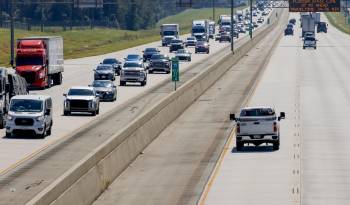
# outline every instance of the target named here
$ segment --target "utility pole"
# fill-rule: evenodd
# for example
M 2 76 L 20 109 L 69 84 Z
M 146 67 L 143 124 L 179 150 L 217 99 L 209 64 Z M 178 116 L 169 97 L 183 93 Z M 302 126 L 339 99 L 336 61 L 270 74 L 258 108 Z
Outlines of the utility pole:
M 45 31 L 44 30 L 44 7 L 43 0 L 41 2 L 41 32 Z
M 14 12 L 16 0 L 10 0 L 10 6 L 9 4 L 10 8 L 10 47 L 11 51 L 10 58 L 10 63 L 13 69 L 14 67 Z
M 250 26 L 249 24 L 250 28 L 250 34 L 249 32 L 250 36 L 250 39 L 252 39 L 253 35 L 253 28 L 252 21 L 253 23 L 252 18 L 253 20 L 252 13 L 252 9 L 253 11 L 252 4 L 253 0 L 250 0 Z
M 212 18 L 215 23 L 215 0 L 212 0 L 213 13 L 213 17 Z
M 234 45 L 233 30 L 233 19 L 234 11 L 233 13 L 234 5 L 234 0 L 231 0 L 231 30 L 230 34 L 231 38 L 231 50 L 234 55 Z

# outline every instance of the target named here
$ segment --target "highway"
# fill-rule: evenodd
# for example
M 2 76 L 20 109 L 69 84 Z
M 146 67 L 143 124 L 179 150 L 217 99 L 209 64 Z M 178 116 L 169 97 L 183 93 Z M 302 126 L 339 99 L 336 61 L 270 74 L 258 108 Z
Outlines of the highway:
M 54 178 L 51 176 L 58 176 L 80 159 L 87 153 L 104 141 L 107 137 L 116 132 L 132 120 L 136 116 L 143 112 L 144 108 L 148 107 L 171 91 L 172 86 L 157 90 L 158 86 L 164 83 L 169 83 L 170 79 L 169 75 L 156 74 L 148 75 L 148 83 L 146 87 L 138 87 L 134 86 L 118 87 L 118 100 L 114 103 L 103 103 L 101 107 L 101 114 L 112 113 L 116 110 L 120 110 L 120 116 L 123 118 L 118 119 L 117 127 L 114 120 L 101 122 L 99 127 L 92 123 L 95 120 L 100 120 L 100 117 L 82 116 L 62 116 L 63 96 L 62 94 L 67 91 L 69 87 L 77 85 L 87 85 L 91 83 L 93 79 L 93 70 L 98 63 L 105 57 L 115 57 L 121 59 L 130 53 L 140 53 L 145 47 L 158 47 L 163 52 L 167 53 L 169 49 L 160 47 L 159 46 L 160 41 L 149 44 L 106 55 L 92 57 L 65 61 L 64 82 L 62 86 L 56 86 L 44 91 L 35 91 L 31 93 L 51 95 L 53 97 L 54 119 L 53 135 L 42 139 L 20 138 L 0 138 L 0 175 L 5 175 L 8 171 L 17 170 L 3 177 L 0 181 L 2 186 L 0 194 L 6 203 L 13 203 L 17 200 L 21 201 L 22 197 L 27 198 L 34 195 L 43 186 L 47 186 Z M 221 49 L 229 47 L 227 43 L 221 43 L 211 41 L 211 53 L 208 55 L 204 54 L 193 55 L 191 63 L 180 63 L 181 70 L 187 74 L 183 76 L 181 84 L 198 73 L 202 67 L 215 63 L 215 59 L 219 58 Z M 46 170 L 55 169 L 55 172 L 43 174 L 31 172 L 27 173 L 28 167 L 36 166 L 35 156 L 39 153 L 48 153 L 45 158 L 46 160 L 48 154 L 58 152 L 56 151 L 66 145 L 66 153 L 57 158 L 53 158 L 48 160 L 51 166 L 45 166 Z M 57 146 L 54 144 L 62 140 L 69 141 L 69 137 L 77 133 L 82 132 L 81 127 L 90 125 L 95 128 L 94 133 L 87 136 L 85 140 L 90 140 L 90 144 L 81 144 L 77 143 L 73 146 L 69 147 L 64 143 Z M 20 181 L 19 176 L 26 177 L 27 181 Z M 32 173 L 41 178 L 38 182 Z M 26 163 L 33 158 L 35 163 Z M 142 97 L 150 93 L 147 99 Z M 16 200 L 12 202 L 14 196 L 18 196 Z M 132 99 L 139 100 L 132 104 Z M 117 77 L 116 84 L 120 83 Z M 43 161 L 42 157 L 36 160 Z M 193 53 L 194 48 L 189 48 Z M 8 194 L 12 192 L 16 195 Z M 208 58 L 210 56 L 214 58 Z
M 238 108 L 249 96 L 250 91 L 262 72 L 262 68 L 274 46 L 274 42 L 279 38 L 274 33 L 280 33 L 283 27 L 277 27 L 257 45 L 252 48 L 237 64 L 232 67 L 179 117 L 165 129 L 109 187 L 95 202 L 93 205 L 131 204 L 147 204 L 151 205 L 172 204 L 196 204 L 213 169 L 231 130 L 231 124 L 228 120 L 229 112 Z
M 350 47 L 350 36 L 340 32 L 329 24 L 328 33 L 317 33 L 318 44 L 317 49 L 302 49 L 301 31 L 299 27 L 299 14 L 290 14 L 298 20 L 294 36 L 284 36 L 279 43 L 274 51 L 263 75 L 257 86 L 253 95 L 245 105 L 266 105 L 275 107 L 277 112 L 285 111 L 287 118 L 281 122 L 281 146 L 279 151 L 272 151 L 272 147 L 247 147 L 241 152 L 237 152 L 235 148 L 235 133 L 231 133 L 231 137 L 228 141 L 203 193 L 199 204 L 204 205 L 218 204 L 223 205 L 227 204 L 292 205 L 298 204 L 317 205 L 328 204 L 345 205 L 350 204 L 350 157 L 348 148 L 350 141 L 348 134 L 350 130 L 349 123 L 350 83 L 348 79 L 350 61 L 349 57 Z M 326 21 L 325 15 L 321 19 Z

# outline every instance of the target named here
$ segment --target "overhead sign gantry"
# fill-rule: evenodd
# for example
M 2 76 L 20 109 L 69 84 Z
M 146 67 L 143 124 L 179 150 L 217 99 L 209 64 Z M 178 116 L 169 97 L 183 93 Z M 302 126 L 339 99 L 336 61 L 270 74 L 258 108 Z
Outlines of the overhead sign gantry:
M 289 0 L 289 11 L 292 12 L 340 12 L 340 0 Z

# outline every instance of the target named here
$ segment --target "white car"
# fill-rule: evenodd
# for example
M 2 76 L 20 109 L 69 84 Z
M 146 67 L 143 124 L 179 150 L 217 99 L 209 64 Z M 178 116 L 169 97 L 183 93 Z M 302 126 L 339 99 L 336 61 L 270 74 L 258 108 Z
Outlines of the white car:
M 6 122 L 6 137 L 10 137 L 14 134 L 23 134 L 26 132 L 30 132 L 30 134 L 34 134 L 39 136 L 43 138 L 48 135 L 51 135 L 52 125 L 53 125 L 52 114 L 52 101 L 51 97 L 43 95 L 19 95 L 13 97 L 10 102 L 10 106 Z
M 237 151 L 241 151 L 245 143 L 254 144 L 256 147 L 263 143 L 273 143 L 273 150 L 278 150 L 280 145 L 280 130 L 279 121 L 285 118 L 285 113 L 281 112 L 279 117 L 277 117 L 274 109 L 270 107 L 247 107 L 240 110 L 238 117 L 235 117 L 235 114 L 230 114 L 230 119 L 236 121 L 236 147 Z
M 191 61 L 191 52 L 187 51 L 189 50 L 184 49 L 180 49 L 176 51 L 175 57 L 179 59 L 180 61 L 184 60 L 189 61 Z
M 100 100 L 96 92 L 95 88 L 86 86 L 76 86 L 78 87 L 74 87 L 70 88 L 67 94 L 62 94 L 65 96 L 64 103 L 64 115 L 69 115 L 73 112 L 86 112 L 91 113 L 92 116 L 99 114 L 99 110 Z

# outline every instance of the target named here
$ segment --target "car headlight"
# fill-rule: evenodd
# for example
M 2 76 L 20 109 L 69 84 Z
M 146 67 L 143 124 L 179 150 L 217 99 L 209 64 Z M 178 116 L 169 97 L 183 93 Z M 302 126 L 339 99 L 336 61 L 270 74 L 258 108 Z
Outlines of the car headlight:
M 12 121 L 14 117 L 10 115 L 7 115 L 7 120 L 11 121 L 11 119 Z
M 45 119 L 44 116 L 39 116 L 35 118 L 37 122 L 38 121 L 43 121 Z

